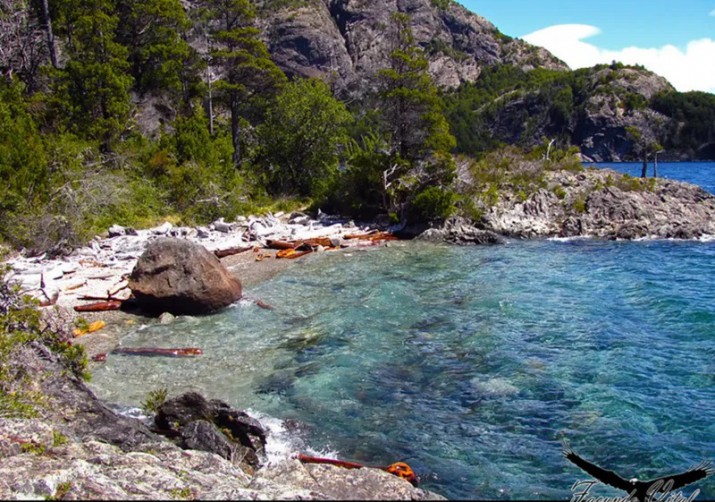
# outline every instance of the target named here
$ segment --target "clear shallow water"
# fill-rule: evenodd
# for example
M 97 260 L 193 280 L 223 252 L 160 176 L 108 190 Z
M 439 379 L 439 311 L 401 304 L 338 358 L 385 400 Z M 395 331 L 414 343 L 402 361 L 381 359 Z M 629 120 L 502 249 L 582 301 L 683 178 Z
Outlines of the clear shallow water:
M 570 498 L 572 482 L 588 477 L 562 458 L 560 439 L 567 438 L 578 453 L 625 476 L 654 477 L 682 470 L 715 454 L 715 243 L 663 241 L 642 242 L 556 241 L 512 242 L 505 246 L 465 248 L 408 243 L 387 248 L 302 258 L 288 272 L 246 293 L 277 307 L 269 312 L 247 302 L 208 318 L 181 318 L 169 326 L 153 325 L 132 331 L 121 341 L 124 346 L 200 346 L 206 354 L 198 359 L 147 358 L 113 355 L 94 374 L 92 386 L 103 399 L 138 406 L 150 390 L 167 385 L 172 393 L 191 389 L 283 419 L 293 419 L 305 424 L 302 438 L 314 449 L 338 452 L 340 457 L 378 465 L 406 459 L 424 480 L 422 486 L 453 498 L 491 499 Z M 702 498 L 715 499 L 713 476 L 700 484 Z M 619 494 L 602 488 L 598 494 Z
M 658 176 L 664 178 L 688 182 L 701 186 L 711 193 L 715 194 L 715 162 L 658 162 Z M 618 171 L 623 172 L 635 177 L 640 177 L 642 172 L 642 162 L 638 163 L 609 163 L 583 164 L 587 166 L 593 165 L 600 168 L 610 168 Z M 653 174 L 653 163 L 651 159 L 648 165 L 648 169 L 647 173 L 650 178 Z

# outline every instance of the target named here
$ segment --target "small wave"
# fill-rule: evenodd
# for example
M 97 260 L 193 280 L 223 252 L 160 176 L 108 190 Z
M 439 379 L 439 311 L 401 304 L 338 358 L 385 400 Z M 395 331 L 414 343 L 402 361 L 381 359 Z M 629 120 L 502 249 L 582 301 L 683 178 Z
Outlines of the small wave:
M 273 465 L 293 457 L 298 453 L 303 453 L 320 457 L 338 459 L 338 451 L 330 449 L 317 450 L 307 445 L 299 429 L 287 425 L 286 421 L 250 409 L 246 412 L 261 423 L 268 432 L 265 450 L 268 465 Z
M 583 235 L 578 235 L 580 236 L 560 237 L 556 236 L 545 239 L 549 241 L 562 242 L 566 242 L 586 240 L 590 240 L 594 238 L 593 236 Z

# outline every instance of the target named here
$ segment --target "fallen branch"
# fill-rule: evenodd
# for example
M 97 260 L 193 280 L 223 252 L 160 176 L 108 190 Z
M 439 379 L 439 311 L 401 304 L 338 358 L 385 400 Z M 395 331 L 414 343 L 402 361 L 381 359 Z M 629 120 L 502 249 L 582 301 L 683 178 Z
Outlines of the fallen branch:
M 250 250 L 254 247 L 250 246 L 248 247 L 234 247 L 221 250 L 214 250 L 214 255 L 220 259 L 229 256 L 242 253 Z
M 149 356 L 180 357 L 192 357 L 203 354 L 203 349 L 193 347 L 181 348 L 166 348 L 144 347 L 138 347 L 136 348 L 116 348 L 110 353 L 117 354 Z
M 382 470 L 401 478 L 409 482 L 414 486 L 417 487 L 419 483 L 419 479 L 410 466 L 403 462 L 397 462 L 387 466 L 374 468 Z M 327 458 L 315 457 L 304 455 L 299 453 L 295 457 L 302 463 L 325 464 L 332 465 L 348 469 L 359 469 L 367 466 L 354 462 L 340 460 Z
M 73 308 L 77 312 L 91 312 L 102 311 L 119 310 L 121 307 L 123 302 L 118 300 L 111 300 L 107 301 L 102 301 L 90 304 L 84 305 L 78 305 Z
M 255 303 L 258 307 L 265 309 L 270 310 L 274 309 L 274 307 L 266 303 L 262 300 L 258 299 L 260 300 L 256 300 Z
M 297 251 L 291 247 L 290 249 L 286 249 L 276 252 L 276 258 L 281 259 L 281 258 L 286 259 L 295 259 L 305 255 L 314 252 L 311 250 L 301 251 Z

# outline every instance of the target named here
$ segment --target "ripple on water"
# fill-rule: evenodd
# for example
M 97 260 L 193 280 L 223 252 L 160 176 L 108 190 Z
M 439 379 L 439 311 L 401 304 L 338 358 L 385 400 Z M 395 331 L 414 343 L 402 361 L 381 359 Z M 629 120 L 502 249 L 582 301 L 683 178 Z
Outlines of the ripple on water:
M 309 258 L 250 293 L 277 307 L 270 312 L 245 303 L 207 318 L 180 318 L 170 326 L 153 325 L 132 331 L 121 341 L 124 346 L 201 346 L 205 355 L 196 359 L 136 358 L 112 355 L 95 373 L 92 385 L 100 396 L 127 405 L 139 405 L 149 390 L 163 386 L 176 393 L 191 388 L 261 413 L 302 424 L 300 442 L 287 448 L 310 448 L 377 465 L 405 459 L 420 473 L 426 487 L 455 498 L 570 498 L 570 485 L 585 475 L 562 460 L 561 441 L 567 438 L 577 452 L 625 475 L 654 476 L 688 467 L 715 452 L 715 334 L 715 244 L 695 242 L 605 242 L 593 240 L 513 242 L 497 247 L 462 248 L 412 243 L 364 252 L 328 254 Z M 703 498 L 715 498 L 715 486 L 710 478 L 699 485 Z

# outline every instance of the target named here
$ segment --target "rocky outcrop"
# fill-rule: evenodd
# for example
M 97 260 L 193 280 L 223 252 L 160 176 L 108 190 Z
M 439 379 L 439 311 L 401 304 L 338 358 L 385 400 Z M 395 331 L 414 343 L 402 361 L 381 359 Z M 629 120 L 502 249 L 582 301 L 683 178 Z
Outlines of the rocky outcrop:
M 234 409 L 226 403 L 219 400 L 207 400 L 198 393 L 190 392 L 165 402 L 160 406 L 155 418 L 155 424 L 162 433 L 172 438 L 181 447 L 213 452 L 228 460 L 240 462 L 256 467 L 260 464 L 259 456 L 264 452 L 267 432 L 260 423 L 242 411 Z M 221 430 L 229 431 L 225 435 Z
M 579 70 L 580 77 L 571 76 L 569 83 L 545 81 L 526 90 L 516 89 L 498 96 L 494 101 L 475 109 L 470 120 L 474 129 L 472 135 L 480 140 L 477 144 L 489 144 L 499 142 L 531 148 L 543 144 L 544 138 L 555 139 L 562 145 L 577 145 L 585 159 L 595 162 L 633 160 L 640 160 L 642 149 L 658 143 L 665 144 L 670 130 L 675 126 L 673 119 L 649 107 L 651 98 L 658 93 L 675 90 L 664 78 L 644 69 L 602 65 L 591 69 Z M 669 150 L 665 155 L 678 159 L 677 152 Z
M 536 48 L 522 41 L 503 36 L 491 23 L 454 2 L 435 2 L 431 0 L 328 0 L 295 2 L 281 9 L 267 9 L 262 19 L 262 28 L 273 58 L 288 75 L 325 78 L 334 83 L 338 90 L 354 94 L 362 94 L 368 89 L 377 70 L 388 66 L 388 58 L 391 48 L 389 30 L 391 14 L 401 12 L 410 15 L 415 40 L 427 53 L 432 77 L 440 87 L 453 88 L 464 82 L 475 82 L 484 66 L 507 62 L 528 69 L 539 66 L 566 70 L 567 66 L 545 50 Z
M 432 242 L 440 242 L 459 245 L 481 245 L 500 244 L 505 241 L 502 237 L 491 231 L 477 228 L 462 218 L 449 218 L 441 227 L 428 229 L 416 236 L 414 240 Z
M 184 239 L 164 238 L 151 242 L 139 258 L 129 278 L 129 286 L 140 308 L 149 312 L 194 315 L 211 313 L 229 305 L 241 298 L 241 283 L 232 276 L 215 255 L 202 246 Z
M 559 237 L 591 236 L 610 239 L 663 238 L 693 239 L 715 234 L 715 197 L 698 186 L 666 179 L 647 179 L 633 178 L 609 169 L 589 169 L 578 173 L 559 171 L 546 173 L 547 187 L 539 190 L 523 201 L 515 194 L 503 193 L 498 203 L 485 214 L 481 223 L 488 229 L 501 234 L 517 237 Z
M 134 499 L 147 500 L 194 499 L 207 500 L 290 500 L 363 499 L 444 500 L 440 496 L 412 486 L 409 482 L 380 470 L 367 468 L 350 470 L 324 465 L 306 465 L 288 458 L 255 469 L 242 462 L 231 461 L 213 452 L 183 449 L 161 436 L 151 433 L 140 420 L 120 415 L 98 401 L 82 382 L 69 375 L 56 356 L 40 344 L 23 347 L 13 360 L 14 366 L 33 375 L 32 389 L 41 399 L 40 419 L 0 418 L 0 496 L 3 500 L 53 498 L 75 500 L 89 499 L 118 500 Z M 200 432 L 207 429 L 208 421 L 193 420 L 187 426 Z M 224 406 L 216 405 L 215 411 L 225 410 Z M 182 411 L 176 417 L 187 416 Z

